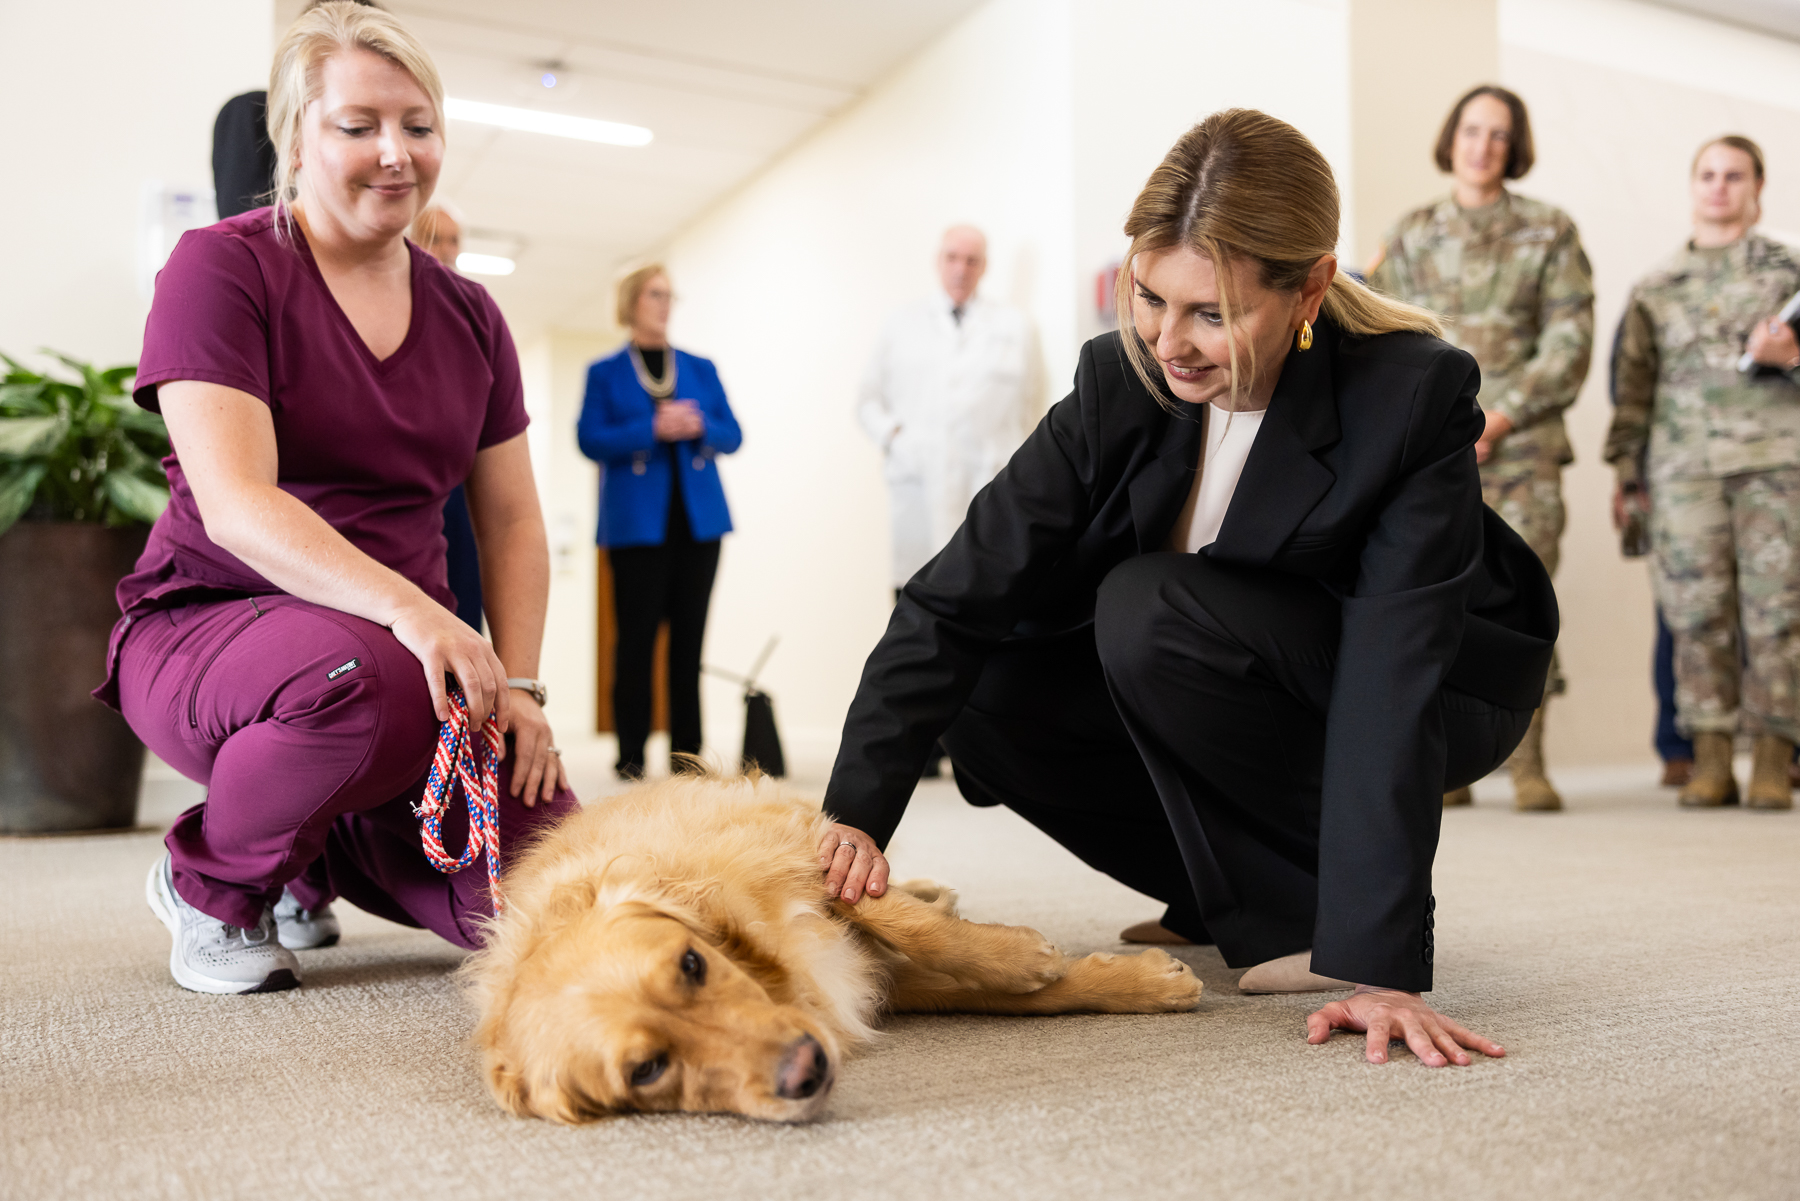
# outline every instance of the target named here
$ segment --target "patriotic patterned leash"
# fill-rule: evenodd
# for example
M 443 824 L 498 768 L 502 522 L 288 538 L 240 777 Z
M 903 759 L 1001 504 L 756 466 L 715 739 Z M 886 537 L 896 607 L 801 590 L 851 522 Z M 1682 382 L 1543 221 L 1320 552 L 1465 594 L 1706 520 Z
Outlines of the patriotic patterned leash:
M 505 912 L 499 874 L 498 767 L 504 746 L 496 717 L 490 712 L 477 737 L 471 737 L 467 700 L 459 690 L 450 693 L 452 712 L 450 719 L 443 723 L 424 794 L 414 813 L 421 819 L 421 840 L 426 856 L 437 870 L 448 875 L 471 865 L 477 856 L 486 853 L 490 895 L 496 915 Z M 466 799 L 469 813 L 467 845 L 461 857 L 453 860 L 442 847 L 441 823 L 459 785 Z

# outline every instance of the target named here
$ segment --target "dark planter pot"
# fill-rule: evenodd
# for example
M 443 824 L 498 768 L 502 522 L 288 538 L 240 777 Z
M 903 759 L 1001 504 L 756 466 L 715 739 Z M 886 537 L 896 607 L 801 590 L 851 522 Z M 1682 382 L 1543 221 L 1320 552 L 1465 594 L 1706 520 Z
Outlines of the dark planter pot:
M 120 578 L 131 570 L 147 539 L 147 527 L 107 528 L 87 523 L 20 521 L 0 537 L 0 834 L 35 834 L 130 827 L 134 825 L 145 749 L 121 717 L 88 694 L 104 680 L 109 633 L 119 616 L 113 592 Z

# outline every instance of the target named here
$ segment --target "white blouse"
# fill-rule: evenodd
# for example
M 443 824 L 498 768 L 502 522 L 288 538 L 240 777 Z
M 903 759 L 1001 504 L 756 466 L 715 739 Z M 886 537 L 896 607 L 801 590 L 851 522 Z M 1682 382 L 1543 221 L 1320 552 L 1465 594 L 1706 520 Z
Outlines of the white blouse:
M 1172 530 L 1166 547 L 1169 551 L 1195 553 L 1216 540 L 1250 452 L 1267 410 L 1248 412 L 1221 411 L 1209 404 L 1202 415 L 1204 446 L 1190 493 Z

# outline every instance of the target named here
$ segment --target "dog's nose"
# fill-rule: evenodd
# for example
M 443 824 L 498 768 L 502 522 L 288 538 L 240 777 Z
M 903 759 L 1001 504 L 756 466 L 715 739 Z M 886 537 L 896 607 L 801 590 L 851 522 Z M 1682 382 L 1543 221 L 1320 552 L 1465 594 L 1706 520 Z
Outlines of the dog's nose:
M 789 1048 L 777 1072 L 777 1095 L 785 1099 L 803 1099 L 812 1097 L 827 1086 L 830 1070 L 829 1060 L 819 1042 L 810 1035 L 804 1035 Z

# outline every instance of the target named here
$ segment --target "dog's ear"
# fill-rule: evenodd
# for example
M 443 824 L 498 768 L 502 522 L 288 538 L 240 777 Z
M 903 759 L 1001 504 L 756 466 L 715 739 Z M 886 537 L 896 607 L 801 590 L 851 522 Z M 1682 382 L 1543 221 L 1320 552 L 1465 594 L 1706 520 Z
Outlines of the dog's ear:
M 584 879 L 564 883 L 556 887 L 539 910 L 539 921 L 546 926 L 560 925 L 571 920 L 583 912 L 594 907 L 597 897 L 597 888 L 593 881 Z

